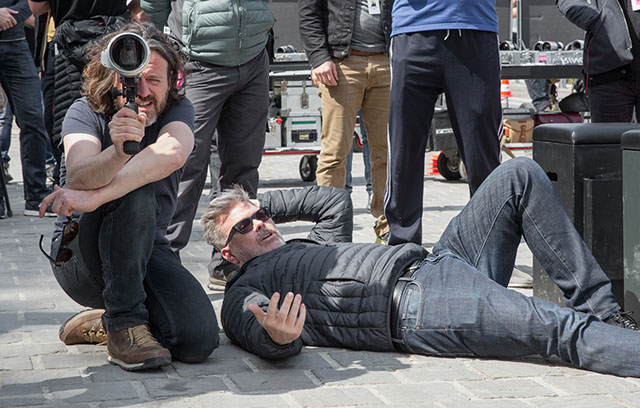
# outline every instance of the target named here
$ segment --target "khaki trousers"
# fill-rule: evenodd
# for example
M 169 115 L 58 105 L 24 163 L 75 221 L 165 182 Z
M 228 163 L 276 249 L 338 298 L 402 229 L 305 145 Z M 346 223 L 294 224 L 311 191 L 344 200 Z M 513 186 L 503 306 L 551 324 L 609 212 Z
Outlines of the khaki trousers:
M 335 59 L 338 75 L 338 86 L 328 86 L 321 84 L 319 90 L 322 100 L 322 124 L 321 149 L 316 175 L 318 185 L 345 188 L 345 160 L 352 147 L 354 128 L 358 112 L 361 108 L 371 152 L 371 171 L 373 195 L 371 205 L 371 212 L 374 217 L 379 217 L 378 224 L 382 223 L 386 226 L 383 214 L 383 203 L 386 178 L 387 152 L 387 133 L 390 87 L 390 65 L 388 55 L 358 56 L 352 55 L 345 59 Z M 381 225 L 376 227 L 376 233 L 380 232 Z

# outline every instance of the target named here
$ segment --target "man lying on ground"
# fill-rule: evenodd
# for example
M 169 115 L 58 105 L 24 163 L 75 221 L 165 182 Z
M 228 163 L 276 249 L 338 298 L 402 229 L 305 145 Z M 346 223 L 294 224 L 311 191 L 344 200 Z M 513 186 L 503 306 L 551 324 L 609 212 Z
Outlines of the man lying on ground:
M 611 292 L 611 284 L 569 220 L 544 171 L 529 158 L 511 159 L 498 167 L 486 180 L 459 215 L 452 220 L 431 253 L 413 243 L 392 246 L 348 243 L 321 244 L 306 240 L 295 240 L 285 243 L 269 214 L 253 205 L 241 189 L 229 190 L 212 202 L 202 220 L 207 241 L 218 248 L 225 259 L 243 267 L 227 284 L 221 315 L 227 337 L 251 353 L 273 360 L 298 355 L 303 344 L 380 351 L 397 351 L 443 356 L 469 356 L 511 358 L 535 354 L 545 357 L 555 356 L 577 367 L 624 376 L 640 376 L 640 334 L 634 321 L 620 310 Z M 521 235 L 550 277 L 564 292 L 566 308 L 507 289 Z

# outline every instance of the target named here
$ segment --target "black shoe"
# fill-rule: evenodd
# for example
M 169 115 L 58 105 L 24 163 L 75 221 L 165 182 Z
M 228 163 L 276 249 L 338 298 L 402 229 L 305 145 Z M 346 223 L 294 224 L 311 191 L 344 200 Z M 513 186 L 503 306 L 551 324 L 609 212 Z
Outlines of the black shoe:
M 24 216 L 39 216 L 39 212 L 40 202 L 38 201 L 25 201 L 25 207 Z M 52 211 L 51 205 L 49 205 L 46 210 L 44 215 L 47 217 L 55 217 L 58 215 Z
M 4 198 L 0 197 L 0 219 L 3 219 L 7 217 L 6 210 L 4 202 Z
M 629 316 L 633 313 L 632 311 L 626 312 L 617 311 L 612 315 L 604 320 L 605 323 L 627 329 L 636 331 L 640 331 L 640 327 L 639 327 L 634 319 Z

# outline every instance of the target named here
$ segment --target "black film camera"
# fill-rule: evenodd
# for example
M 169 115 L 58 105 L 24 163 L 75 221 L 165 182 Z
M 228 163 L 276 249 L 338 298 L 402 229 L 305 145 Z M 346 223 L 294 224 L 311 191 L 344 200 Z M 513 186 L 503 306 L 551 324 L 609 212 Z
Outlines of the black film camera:
M 133 110 L 137 113 L 138 107 L 135 101 L 137 94 L 137 85 L 140 75 L 146 67 L 149 62 L 150 56 L 150 49 L 147 43 L 142 37 L 137 34 L 125 32 L 115 36 L 109 43 L 106 49 L 101 53 L 101 62 L 104 66 L 117 72 L 122 86 L 122 91 L 115 87 L 112 90 L 112 95 L 114 99 L 120 96 L 124 96 L 127 100 L 125 106 Z M 140 147 L 139 143 L 132 141 L 126 141 L 123 148 L 125 153 L 133 155 L 140 151 Z

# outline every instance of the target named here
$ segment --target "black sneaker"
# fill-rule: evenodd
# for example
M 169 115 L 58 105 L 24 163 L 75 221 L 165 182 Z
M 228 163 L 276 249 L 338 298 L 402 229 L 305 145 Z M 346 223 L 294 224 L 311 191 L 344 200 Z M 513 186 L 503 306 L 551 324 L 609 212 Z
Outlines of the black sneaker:
M 609 317 L 603 320 L 606 323 L 615 326 L 627 329 L 636 331 L 640 331 L 640 327 L 639 327 L 634 319 L 629 316 L 634 313 L 632 311 L 626 312 L 617 311 Z
M 36 201 L 25 201 L 25 207 L 24 216 L 39 216 L 39 212 L 40 202 Z M 51 205 L 49 205 L 45 212 L 45 217 L 55 217 L 58 215 L 52 211 Z

